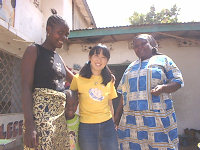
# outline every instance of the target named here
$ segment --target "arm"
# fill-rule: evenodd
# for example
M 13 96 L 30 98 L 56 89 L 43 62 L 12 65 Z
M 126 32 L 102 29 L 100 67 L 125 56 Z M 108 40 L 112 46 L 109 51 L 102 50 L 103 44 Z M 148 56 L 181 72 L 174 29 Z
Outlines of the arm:
M 115 83 L 113 84 L 115 84 L 116 79 L 114 75 L 115 74 L 111 74 L 111 81 Z
M 117 108 L 116 111 L 114 118 L 114 123 L 115 121 L 116 126 L 118 126 L 123 112 L 123 96 L 120 96 L 120 100 Z
M 165 62 L 166 60 L 165 72 L 166 70 L 165 74 L 168 80 L 168 83 L 166 84 L 158 85 L 153 89 L 151 90 L 151 94 L 157 96 L 158 96 L 162 93 L 172 93 L 176 91 L 184 85 L 182 76 L 181 72 L 177 66 L 176 65 L 171 58 L 167 57 L 166 56 Z
M 66 79 L 70 84 L 72 80 L 74 76 L 74 75 L 65 65 L 66 71 Z
M 23 56 L 21 68 L 22 82 L 22 106 L 24 114 L 24 120 L 25 118 L 24 124 L 25 128 L 24 139 L 24 144 L 29 147 L 34 147 L 36 146 L 38 142 L 37 139 L 37 135 L 34 122 L 33 115 L 33 107 L 32 100 L 33 102 L 32 95 L 32 88 L 34 76 L 34 69 L 36 61 L 37 55 L 37 47 L 34 45 L 30 45 L 26 50 Z
M 113 107 L 112 100 L 108 100 L 108 104 L 110 107 L 111 112 L 113 121 L 114 121 L 114 111 Z
M 154 89 L 151 90 L 151 94 L 157 96 L 158 96 L 162 93 L 172 93 L 176 91 L 180 88 L 181 88 L 181 84 L 180 84 L 176 82 L 169 82 L 171 83 L 161 85 L 157 85 Z
M 74 117 L 74 115 L 77 109 L 78 103 L 78 93 L 77 91 L 67 90 L 66 92 L 66 96 L 67 100 L 66 101 L 65 112 L 65 116 L 67 120 L 75 118 Z
M 75 114 L 78 104 L 78 92 L 77 79 L 76 81 L 77 76 L 74 76 L 72 81 L 70 85 L 70 90 L 66 90 L 66 99 L 65 114 L 67 121 L 68 119 L 72 119 L 74 116 L 74 112 Z
M 60 55 L 59 56 L 63 63 L 66 71 L 66 81 L 70 83 L 71 83 L 72 79 L 73 79 L 74 75 L 69 69 L 70 68 L 66 67 L 65 63 Z

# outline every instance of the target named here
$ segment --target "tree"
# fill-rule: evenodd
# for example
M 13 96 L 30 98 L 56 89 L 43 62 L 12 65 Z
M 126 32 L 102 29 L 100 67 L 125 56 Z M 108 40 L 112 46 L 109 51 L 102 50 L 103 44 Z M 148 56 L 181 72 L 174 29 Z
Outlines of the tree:
M 131 17 L 129 17 L 129 21 L 132 25 L 149 24 L 167 23 L 177 23 L 178 21 L 178 17 L 180 9 L 181 8 L 177 8 L 176 3 L 170 10 L 168 9 L 163 9 L 159 12 L 156 12 L 156 10 L 153 4 L 150 8 L 150 11 L 148 13 L 144 14 L 136 12 L 135 11 Z

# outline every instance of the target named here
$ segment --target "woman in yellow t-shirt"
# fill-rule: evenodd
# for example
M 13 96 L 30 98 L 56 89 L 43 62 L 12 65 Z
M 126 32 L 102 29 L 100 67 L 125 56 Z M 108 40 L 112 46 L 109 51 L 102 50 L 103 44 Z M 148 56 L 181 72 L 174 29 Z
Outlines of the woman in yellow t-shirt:
M 114 81 L 110 70 L 107 65 L 108 61 L 110 57 L 110 53 L 106 46 L 100 44 L 95 46 L 90 50 L 89 55 L 89 61 L 84 65 L 79 74 L 74 77 L 70 86 L 70 90 L 77 90 L 79 94 L 79 111 L 80 115 L 79 136 L 79 144 L 81 150 L 98 150 L 98 146 L 102 150 L 118 150 L 117 136 L 112 117 L 113 115 L 112 99 L 118 97 L 114 85 Z

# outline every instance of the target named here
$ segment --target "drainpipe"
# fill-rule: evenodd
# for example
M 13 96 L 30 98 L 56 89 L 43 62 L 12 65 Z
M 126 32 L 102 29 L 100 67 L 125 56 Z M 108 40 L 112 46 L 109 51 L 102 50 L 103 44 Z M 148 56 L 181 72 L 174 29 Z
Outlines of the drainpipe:
M 13 23 L 13 28 L 15 24 L 15 12 L 16 4 L 16 0 L 11 0 L 11 5 L 14 10 L 14 14 Z

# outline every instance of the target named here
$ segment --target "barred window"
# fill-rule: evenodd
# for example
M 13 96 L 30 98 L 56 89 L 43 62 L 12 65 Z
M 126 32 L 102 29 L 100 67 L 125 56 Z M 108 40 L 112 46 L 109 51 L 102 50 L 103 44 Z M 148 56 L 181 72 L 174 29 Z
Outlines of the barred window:
M 11 113 L 18 113 L 22 112 L 21 95 L 21 77 L 20 73 L 21 59 L 20 59 L 2 51 L 0 51 L 0 114 Z

